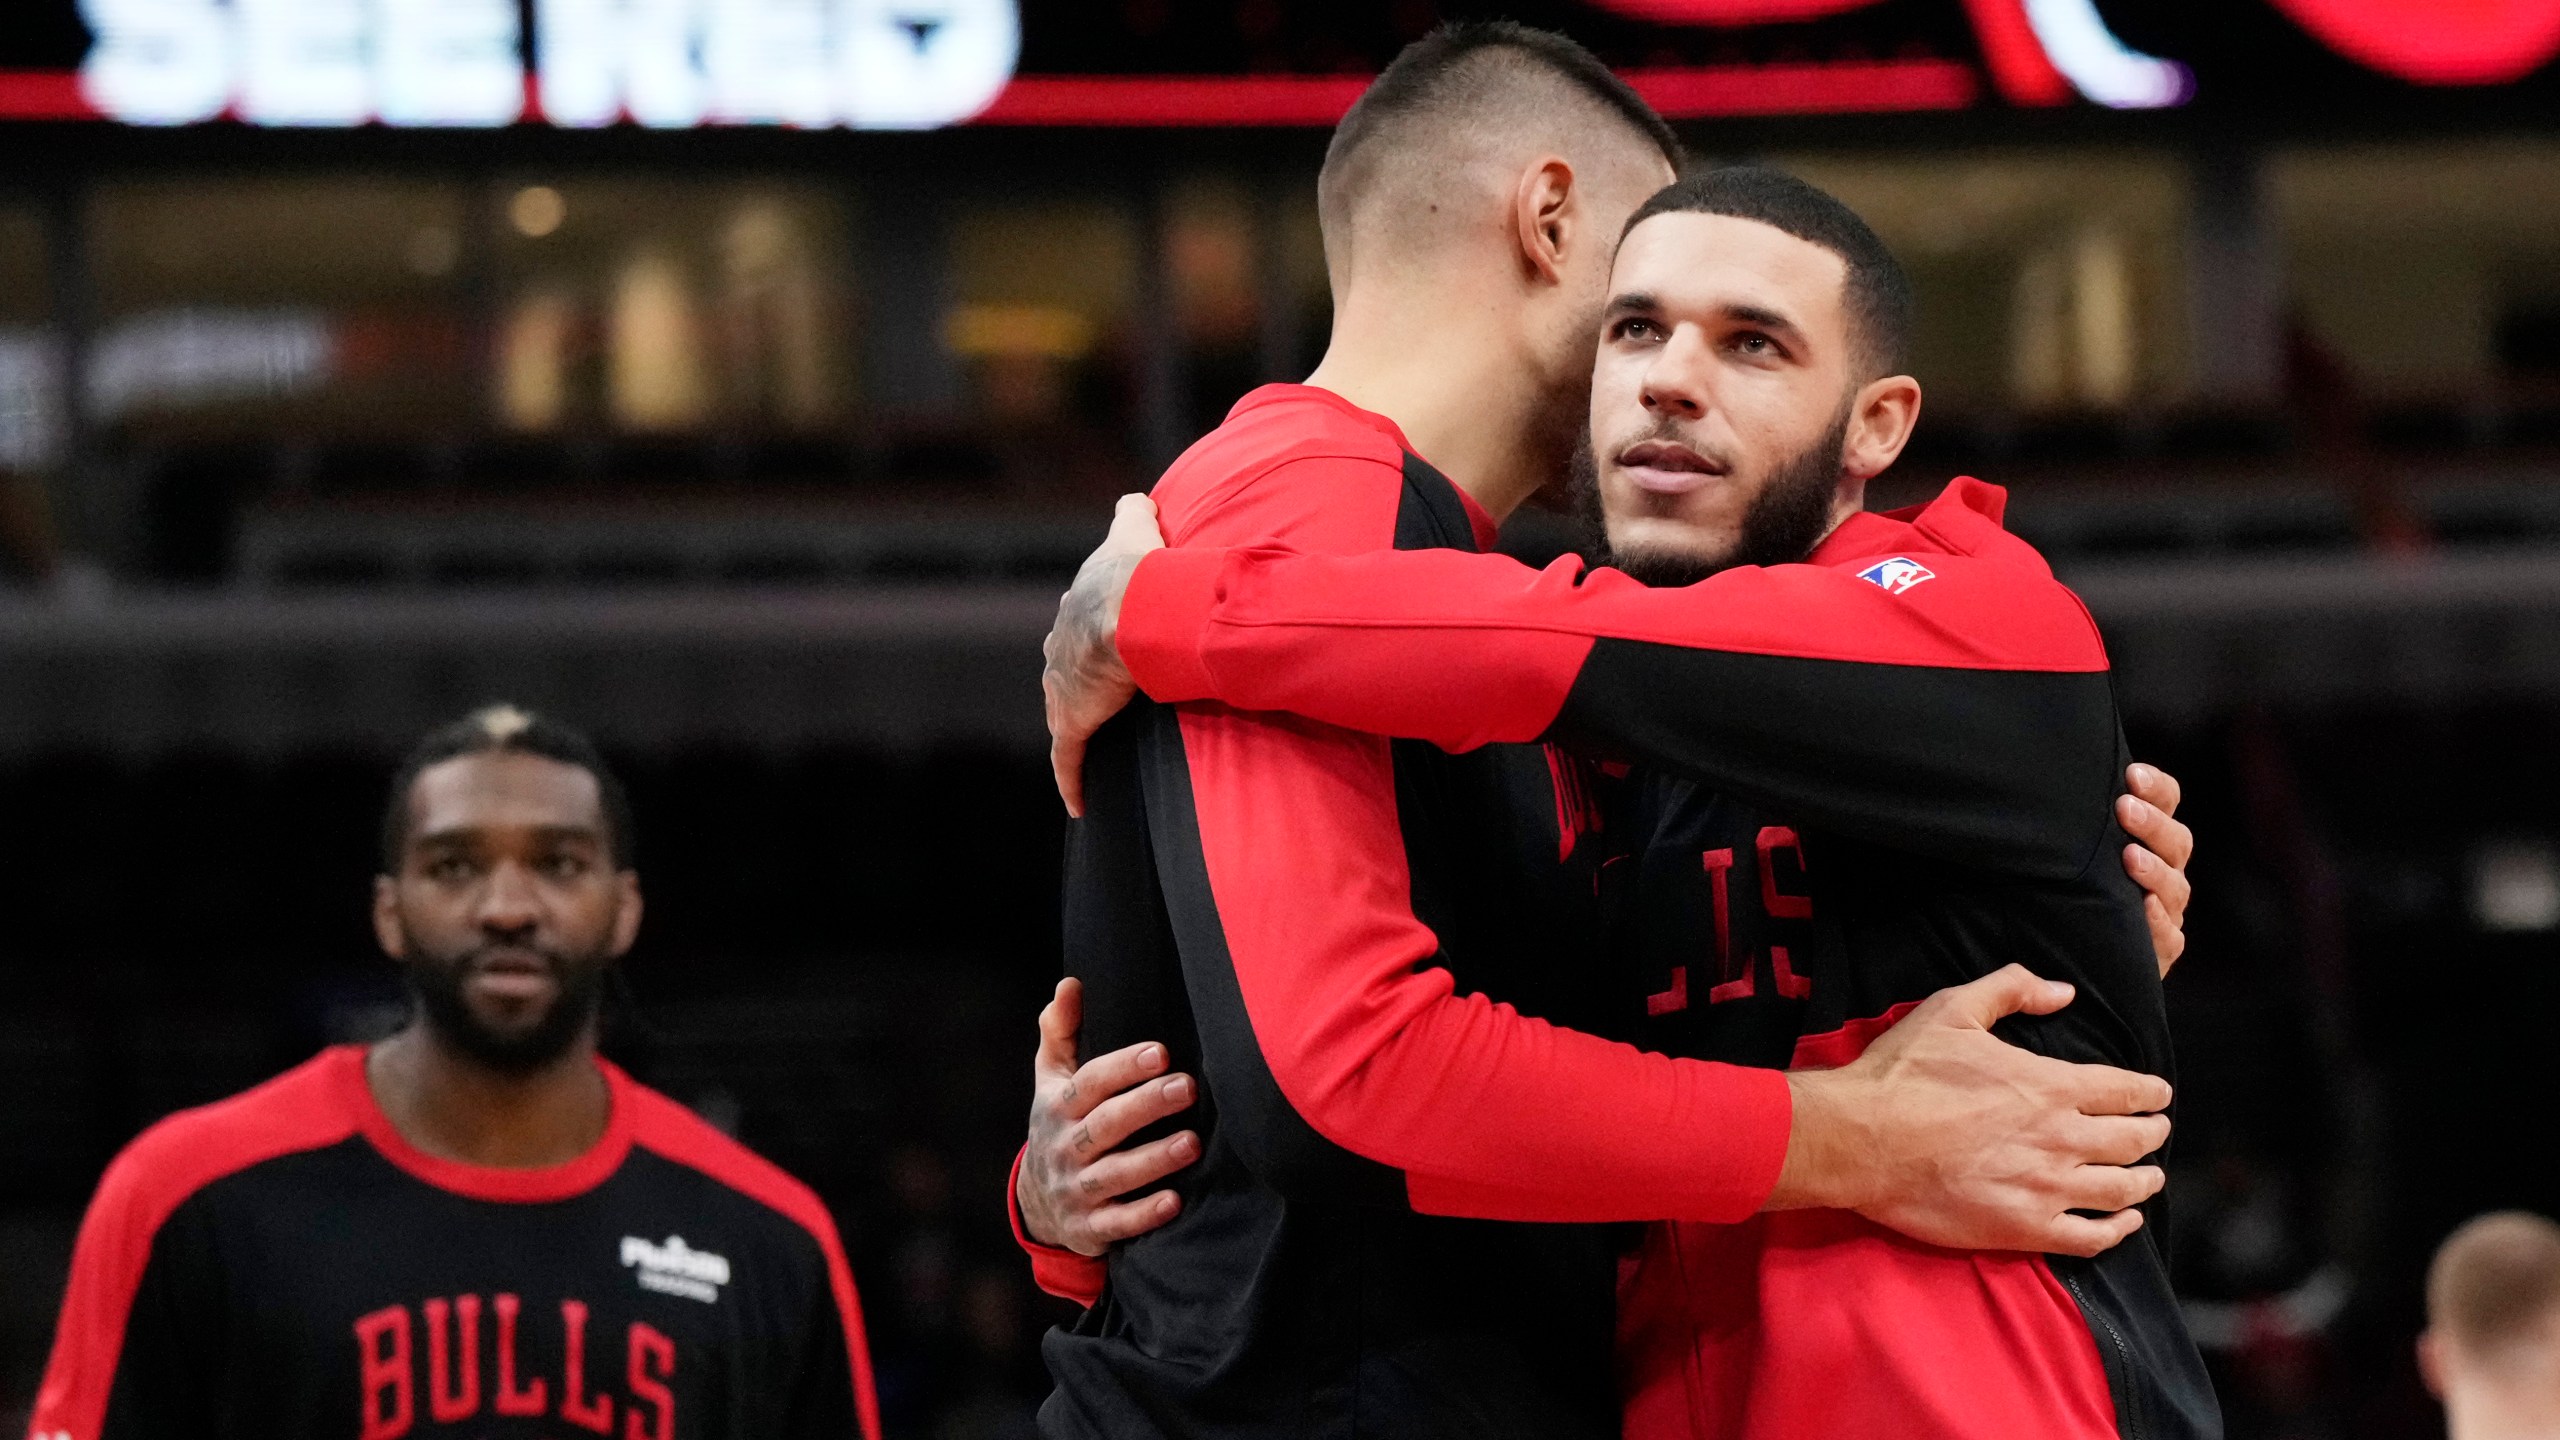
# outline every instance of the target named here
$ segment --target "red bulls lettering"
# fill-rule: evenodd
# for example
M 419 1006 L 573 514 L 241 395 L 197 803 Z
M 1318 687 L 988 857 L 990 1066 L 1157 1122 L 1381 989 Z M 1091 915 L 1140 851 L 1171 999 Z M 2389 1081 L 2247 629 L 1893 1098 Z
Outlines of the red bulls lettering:
M 482 1303 L 478 1295 L 464 1295 L 453 1301 L 437 1298 L 424 1302 L 429 1364 L 429 1414 L 439 1423 L 453 1423 L 477 1414 L 480 1404 L 479 1361 L 479 1325 Z M 448 1318 L 459 1312 L 459 1336 L 448 1335 Z M 459 1382 L 453 1376 L 458 1368 Z
M 529 1387 L 519 1388 L 516 1338 L 521 1302 L 517 1295 L 502 1293 L 495 1297 L 498 1339 L 496 1392 L 493 1406 L 499 1415 L 538 1416 L 547 1410 L 547 1384 L 543 1379 L 535 1378 Z
M 524 1306 L 516 1294 L 500 1294 L 490 1306 L 480 1296 L 436 1297 L 423 1301 L 427 1410 L 436 1425 L 459 1424 L 480 1416 L 483 1397 L 480 1317 L 485 1307 L 495 1310 L 495 1378 L 488 1397 L 495 1415 L 551 1416 L 604 1437 L 614 1436 L 617 1407 L 624 1417 L 623 1440 L 674 1440 L 677 1345 L 672 1338 L 645 1323 L 633 1322 L 626 1330 L 624 1375 L 629 1396 L 619 1401 L 610 1388 L 591 1390 L 587 1371 L 590 1306 L 575 1298 L 560 1301 L 561 1367 L 556 1391 L 547 1376 L 524 1377 L 516 1343 Z M 395 1305 L 368 1314 L 355 1321 L 362 1401 L 360 1440 L 399 1440 L 415 1429 L 419 1386 L 410 1307 Z
M 612 1434 L 614 1409 L 611 1396 L 600 1394 L 590 1401 L 585 1395 L 585 1337 L 588 1308 L 582 1301 L 563 1300 L 561 1307 L 566 1337 L 565 1371 L 560 1411 L 561 1417 L 584 1428 L 606 1435 Z
M 666 1382 L 674 1377 L 675 1347 L 673 1340 L 644 1323 L 634 1323 L 629 1330 L 627 1381 L 631 1399 L 625 1413 L 625 1440 L 673 1440 L 675 1429 L 675 1397 Z M 643 1404 L 653 1408 L 656 1418 L 644 1430 L 640 1411 Z
M 411 1319 L 405 1306 L 393 1305 L 358 1318 L 354 1326 L 359 1349 L 362 1404 L 360 1440 L 393 1440 L 410 1432 L 414 1419 Z

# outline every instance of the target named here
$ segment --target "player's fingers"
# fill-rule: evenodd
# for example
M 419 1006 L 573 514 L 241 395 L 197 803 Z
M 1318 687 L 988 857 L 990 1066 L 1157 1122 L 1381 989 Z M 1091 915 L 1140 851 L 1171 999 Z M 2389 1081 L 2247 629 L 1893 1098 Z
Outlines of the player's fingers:
M 1102 1207 L 1091 1213 L 1085 1222 L 1090 1238 L 1106 1245 L 1133 1238 L 1162 1227 L 1178 1215 L 1181 1207 L 1180 1198 L 1168 1189 L 1136 1200 Z
M 2193 837 L 2191 829 L 2135 796 L 2129 794 L 2117 796 L 2116 806 L 2119 823 L 2139 848 L 2149 851 L 2162 868 L 2183 875 L 2183 867 L 2192 859 Z
M 1964 1024 L 1986 1029 L 2003 1016 L 2021 1012 L 2040 1014 L 2056 1011 L 2068 1003 L 2072 993 L 2070 985 L 2039 979 L 2023 966 L 2013 963 L 1977 980 L 1937 992 L 1919 1008 L 1943 1023 Z M 1917 1012 L 1910 1019 L 1922 1018 Z
M 1075 1184 L 1086 1196 L 1096 1199 L 1119 1196 L 1161 1179 L 1193 1163 L 1200 1156 L 1198 1137 L 1191 1131 L 1183 1131 L 1126 1152 L 1109 1155 L 1080 1170 Z
M 1081 1154 L 1107 1152 L 1144 1127 L 1189 1108 L 1196 1098 L 1196 1086 L 1190 1076 L 1178 1073 L 1161 1077 L 1099 1103 L 1084 1119 L 1074 1142 Z
M 1086 1062 L 1074 1072 L 1070 1093 L 1064 1098 L 1063 1108 L 1069 1119 L 1086 1119 L 1099 1104 L 1154 1077 L 1167 1067 L 1166 1047 L 1156 1042 L 1140 1042 Z
M 2157 896 L 2145 896 L 2145 915 L 2161 977 L 2165 979 L 2182 955 L 2186 942 L 2181 923 L 2171 917 Z
M 1084 813 L 1081 782 L 1081 773 L 1087 737 L 1074 734 L 1055 734 L 1051 746 L 1053 778 L 1063 803 L 1071 819 L 1081 819 Z
M 2171 915 L 2182 919 L 2191 895 L 2191 883 L 2183 870 L 2175 868 L 2161 856 L 2141 843 L 2126 846 L 2122 861 L 2128 874 L 2151 895 L 2161 900 Z
M 2166 1116 L 2085 1116 L 2073 1133 L 2073 1141 L 2083 1164 L 2109 1166 L 2133 1165 L 2159 1150 L 2166 1143 L 2171 1127 Z
M 2127 1209 L 2101 1217 L 2093 1218 L 2067 1214 L 2056 1217 L 2043 1228 L 2045 1233 L 2043 1242 L 2029 1247 L 2050 1253 L 2067 1254 L 2087 1258 L 2106 1252 L 2143 1227 L 2142 1211 Z
M 2125 1115 L 2148 1114 L 2166 1109 L 2172 1097 L 2172 1086 L 2160 1077 L 2098 1064 L 2068 1064 L 2063 1083 L 2077 1109 L 2085 1115 Z
M 2116 1212 L 2147 1201 L 2165 1185 L 2165 1173 L 2157 1166 L 2090 1165 L 2081 1167 L 2066 1180 L 2063 1196 L 2067 1208 L 2081 1211 Z
M 2181 803 L 2182 788 L 2174 776 L 2158 767 L 2136 761 L 2127 767 L 2126 776 L 2128 788 L 2135 794 L 2164 813 L 2173 816 Z
M 1081 1019 L 1081 983 L 1076 977 L 1065 977 L 1057 984 L 1051 999 L 1040 1012 L 1038 1021 L 1040 1041 L 1035 1057 L 1035 1070 L 1044 1075 L 1071 1076 L 1076 1068 L 1076 1048 Z

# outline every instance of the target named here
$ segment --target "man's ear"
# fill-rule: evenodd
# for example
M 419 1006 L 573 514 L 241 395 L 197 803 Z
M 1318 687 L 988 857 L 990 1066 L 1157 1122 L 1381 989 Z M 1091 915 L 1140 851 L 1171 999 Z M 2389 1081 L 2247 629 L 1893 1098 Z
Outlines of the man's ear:
M 1527 277 L 1549 284 L 1561 284 L 1566 250 L 1585 239 L 1578 231 L 1581 213 L 1575 188 L 1576 176 L 1569 162 L 1550 154 L 1523 170 L 1517 180 L 1511 206 L 1515 241 Z
M 636 871 L 626 869 L 616 872 L 617 905 L 614 923 L 611 954 L 616 958 L 623 956 L 635 943 L 643 912 L 643 900 Z
M 375 877 L 371 918 L 378 945 L 389 958 L 399 962 L 406 959 L 406 934 L 399 921 L 397 887 L 393 877 L 379 874 Z
M 2421 1334 L 2416 1343 L 2416 1360 L 2422 1380 L 2430 1394 L 2440 1401 L 2445 1399 L 2447 1390 L 2441 1339 L 2430 1329 Z
M 1922 393 L 1916 378 L 1895 374 L 1869 382 L 1860 389 L 1853 401 L 1842 455 L 1843 479 L 1862 485 L 1888 468 L 1898 457 L 1912 434 L 1921 409 Z

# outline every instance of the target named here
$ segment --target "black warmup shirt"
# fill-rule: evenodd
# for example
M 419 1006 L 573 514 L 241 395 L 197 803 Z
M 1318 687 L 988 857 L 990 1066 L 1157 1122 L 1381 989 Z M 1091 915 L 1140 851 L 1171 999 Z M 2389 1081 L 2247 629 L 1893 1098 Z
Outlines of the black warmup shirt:
M 1468 755 L 1213 707 L 1136 707 L 1098 735 L 1086 765 L 1087 815 L 1070 833 L 1066 926 L 1068 969 L 1087 984 L 1086 1053 L 1157 1038 L 1201 1084 L 1202 1160 L 1173 1179 L 1185 1207 L 1171 1225 L 1113 1249 L 1098 1295 L 1057 1279 L 1073 1263 L 1049 1256 L 1047 1282 L 1097 1303 L 1043 1346 L 1057 1389 L 1040 1415 L 1047 1436 L 1605 1437 L 1618 1428 L 1610 1336 L 1616 1256 L 1603 1226 L 1506 1222 L 1741 1217 L 1758 1209 L 1783 1161 L 1788 1106 L 1783 1081 L 1767 1072 L 1648 1055 L 1559 1025 L 1602 1023 L 1614 980 L 1592 956 L 1598 874 L 1585 811 L 1541 747 L 1499 745 Z M 1478 549 L 1493 527 L 1453 485 L 1409 452 L 1391 422 L 1308 386 L 1258 390 L 1168 472 L 1155 493 L 1174 544 L 1214 545 L 1275 536 L 1314 550 Z M 1520 1191 L 1521 1154 L 1589 1180 L 1564 1200 Z
M 1851 517 L 1805 564 L 1736 568 L 1690 588 L 1656 590 L 1567 560 L 1540 572 L 1486 555 L 1300 554 L 1276 546 L 1151 554 L 1132 578 L 1120 624 L 1120 646 L 1140 684 L 1159 701 L 1217 701 L 1465 749 L 1541 738 L 1602 759 L 1651 763 L 1613 819 L 1620 858 L 1602 868 L 1633 1035 L 1666 1054 L 1775 1067 L 1842 1065 L 1928 994 L 2016 961 L 2078 989 L 2064 1011 L 2003 1022 L 2004 1037 L 2066 1059 L 2172 1074 L 2157 967 L 2111 811 L 2126 758 L 2097 627 L 2031 548 L 2001 529 L 2002 491 L 1961 479 L 1927 507 Z M 1795 1211 L 1709 1226 L 1661 1209 L 1619 1305 L 1628 1435 L 1783 1440 L 1856 1433 L 1943 1437 L 2216 1437 L 2220 1419 L 2149 1228 L 2095 1260 L 1939 1250 L 1844 1212 Z M 1529 1144 L 1517 1184 L 1559 1203 L 1594 1181 Z
M 360 1047 L 338 1047 L 243 1095 L 159 1122 L 110 1165 L 81 1229 L 51 1362 L 32 1417 L 31 1440 L 399 1440 L 403 1435 L 650 1440 L 877 1440 L 877 1423 L 857 1298 L 831 1219 L 807 1188 L 608 1063 L 612 1110 L 605 1137 L 585 1156 L 555 1168 L 503 1171 L 437 1159 L 406 1143 L 372 1100 Z

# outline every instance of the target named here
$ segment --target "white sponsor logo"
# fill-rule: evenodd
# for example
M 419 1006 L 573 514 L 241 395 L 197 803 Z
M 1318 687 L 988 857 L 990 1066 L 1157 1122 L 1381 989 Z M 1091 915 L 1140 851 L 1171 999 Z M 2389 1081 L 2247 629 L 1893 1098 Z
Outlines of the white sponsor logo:
M 1902 593 L 1919 584 L 1935 578 L 1933 572 L 1907 557 L 1896 557 L 1878 563 L 1858 572 L 1859 577 L 1895 594 Z
M 639 1237 L 627 1236 L 621 1240 L 620 1263 L 634 1270 L 640 1288 L 715 1304 L 720 1297 L 720 1287 L 730 1282 L 731 1268 L 725 1256 L 691 1248 L 680 1236 L 670 1236 L 662 1245 Z

